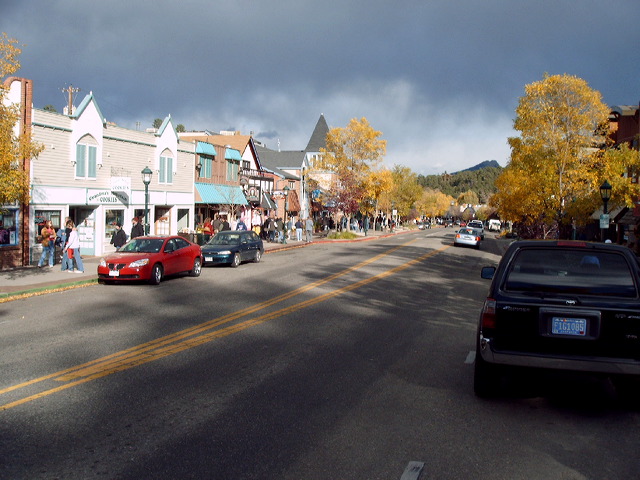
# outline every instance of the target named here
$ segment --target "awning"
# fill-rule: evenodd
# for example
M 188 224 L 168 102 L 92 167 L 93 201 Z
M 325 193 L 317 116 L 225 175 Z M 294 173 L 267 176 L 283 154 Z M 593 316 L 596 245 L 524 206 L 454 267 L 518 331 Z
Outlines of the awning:
M 287 198 L 288 206 L 288 211 L 291 212 L 299 212 L 301 209 L 299 199 L 296 191 L 292 190 L 291 190 L 288 195 L 288 200 Z
M 225 159 L 230 160 L 236 160 L 241 161 L 242 159 L 240 152 L 238 150 L 231 148 L 226 148 L 225 157 Z
M 248 205 L 246 198 L 240 186 L 213 184 L 197 182 L 195 183 L 196 191 L 196 203 L 216 204 L 227 205 Z
M 212 144 L 207 143 L 198 141 L 196 145 L 196 153 L 198 154 L 202 154 L 212 156 L 216 156 L 216 152 L 215 149 Z
M 262 196 L 260 206 L 264 209 L 269 209 L 274 210 L 277 208 L 274 202 L 266 192 L 262 192 Z

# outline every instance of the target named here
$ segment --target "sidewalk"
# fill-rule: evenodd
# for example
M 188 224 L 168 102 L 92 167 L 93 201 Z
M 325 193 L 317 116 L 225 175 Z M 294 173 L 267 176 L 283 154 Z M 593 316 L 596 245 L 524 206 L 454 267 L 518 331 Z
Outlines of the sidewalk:
M 101 257 L 82 257 L 85 269 L 84 273 L 70 273 L 61 270 L 61 266 L 59 262 L 55 264 L 53 268 L 32 266 L 0 271 L 0 302 L 8 298 L 24 294 L 29 294 L 60 289 L 72 288 L 86 284 L 97 283 L 97 266 Z M 324 236 L 317 234 L 311 244 L 302 241 L 288 240 L 286 244 L 264 242 L 265 253 L 304 247 L 319 243 L 354 242 L 370 240 L 403 232 L 410 230 L 401 230 L 393 233 L 369 231 L 367 236 L 361 236 L 353 240 L 329 240 Z

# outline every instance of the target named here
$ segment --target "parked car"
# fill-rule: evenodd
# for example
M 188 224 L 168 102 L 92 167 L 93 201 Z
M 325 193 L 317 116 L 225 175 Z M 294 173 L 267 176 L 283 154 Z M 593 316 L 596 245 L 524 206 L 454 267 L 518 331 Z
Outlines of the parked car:
M 480 315 L 477 332 L 474 379 L 474 391 L 479 396 L 491 396 L 499 393 L 504 375 L 520 367 L 587 372 L 612 376 L 623 375 L 618 380 L 640 379 L 640 268 L 635 256 L 628 248 L 618 245 L 568 241 L 515 241 L 508 248 L 497 267 L 493 266 L 482 268 L 481 277 L 493 280 Z
M 454 246 L 470 246 L 474 247 L 479 250 L 480 246 L 481 238 L 479 231 L 475 229 L 466 227 L 458 230 L 455 235 L 454 240 Z
M 202 252 L 204 259 L 204 265 L 223 264 L 228 264 L 232 267 L 238 267 L 242 262 L 249 261 L 259 263 L 264 252 L 263 242 L 255 232 L 251 231 L 223 231 L 218 233 L 208 242 L 202 246 Z
M 156 285 L 166 276 L 185 272 L 195 277 L 200 276 L 202 264 L 202 254 L 199 246 L 180 236 L 143 236 L 130 240 L 118 251 L 107 255 L 101 259 L 97 269 L 99 282 L 108 283 L 116 281 L 137 281 L 144 280 Z

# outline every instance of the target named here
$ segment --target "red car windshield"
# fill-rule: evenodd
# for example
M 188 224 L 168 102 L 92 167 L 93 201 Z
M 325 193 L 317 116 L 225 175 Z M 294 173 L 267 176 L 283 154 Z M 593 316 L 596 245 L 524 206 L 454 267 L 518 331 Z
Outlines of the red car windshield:
M 132 240 L 123 246 L 118 252 L 133 253 L 159 253 L 165 240 L 161 239 L 137 238 Z

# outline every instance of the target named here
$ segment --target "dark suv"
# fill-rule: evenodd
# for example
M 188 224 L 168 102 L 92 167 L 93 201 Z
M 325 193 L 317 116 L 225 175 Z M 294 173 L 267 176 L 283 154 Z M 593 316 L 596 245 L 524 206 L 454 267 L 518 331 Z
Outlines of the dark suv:
M 474 377 L 474 390 L 478 396 L 490 396 L 498 393 L 505 368 L 528 367 L 599 373 L 607 375 L 640 376 L 640 270 L 637 258 L 628 248 L 618 245 L 568 241 L 516 241 L 510 245 L 497 267 L 483 267 L 481 277 L 493 280 L 481 313 L 478 327 Z

